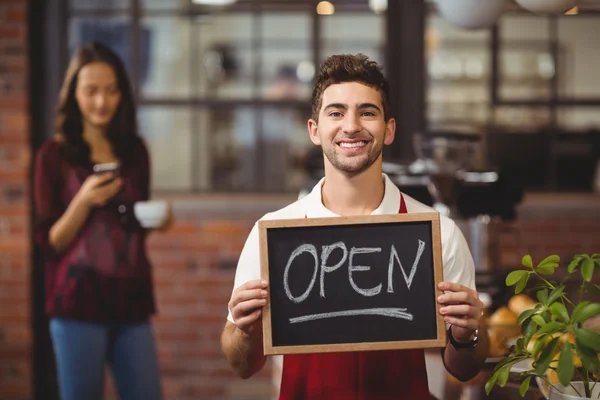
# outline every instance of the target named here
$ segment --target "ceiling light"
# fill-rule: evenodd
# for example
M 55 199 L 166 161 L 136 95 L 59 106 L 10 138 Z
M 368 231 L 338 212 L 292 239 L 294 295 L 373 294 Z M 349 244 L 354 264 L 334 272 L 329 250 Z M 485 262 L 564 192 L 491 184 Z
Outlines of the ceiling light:
M 378 14 L 382 13 L 386 11 L 388 6 L 388 0 L 369 0 L 369 6 L 371 10 L 377 14 Z
M 331 2 L 327 1 L 320 1 L 317 5 L 316 10 L 317 14 L 322 15 L 333 15 L 335 12 L 335 8 L 333 4 Z
M 194 4 L 200 5 L 217 6 L 223 6 L 230 5 L 236 2 L 238 0 L 192 0 L 193 5 Z

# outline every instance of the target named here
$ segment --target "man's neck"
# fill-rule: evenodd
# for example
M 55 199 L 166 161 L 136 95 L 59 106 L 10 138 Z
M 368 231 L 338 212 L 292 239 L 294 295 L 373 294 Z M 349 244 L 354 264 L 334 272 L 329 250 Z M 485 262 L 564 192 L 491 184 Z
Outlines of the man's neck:
M 385 186 L 382 176 L 381 167 L 377 162 L 367 170 L 357 175 L 350 177 L 332 167 L 326 168 L 325 175 L 325 180 L 321 189 L 321 194 L 323 205 L 328 209 L 338 215 L 343 216 L 370 215 L 373 211 L 379 207 L 383 199 L 385 190 Z

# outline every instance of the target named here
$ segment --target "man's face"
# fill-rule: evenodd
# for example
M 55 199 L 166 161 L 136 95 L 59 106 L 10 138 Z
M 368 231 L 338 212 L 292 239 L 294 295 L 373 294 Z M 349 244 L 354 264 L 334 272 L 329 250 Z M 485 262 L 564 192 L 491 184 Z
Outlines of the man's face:
M 380 93 L 376 90 L 357 81 L 330 85 L 323 93 L 318 123 L 311 119 L 308 124 L 310 136 L 314 144 L 321 146 L 326 159 L 325 161 L 339 171 L 346 173 L 352 176 L 363 172 L 380 159 L 384 144 L 390 145 L 393 141 L 395 130 L 395 121 L 391 118 L 386 124 Z

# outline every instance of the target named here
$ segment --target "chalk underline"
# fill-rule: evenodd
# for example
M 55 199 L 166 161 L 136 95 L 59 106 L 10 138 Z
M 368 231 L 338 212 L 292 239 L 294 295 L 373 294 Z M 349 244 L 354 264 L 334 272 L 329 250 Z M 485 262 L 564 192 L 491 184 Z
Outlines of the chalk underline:
M 411 321 L 413 320 L 413 314 L 406 312 L 406 308 L 372 308 L 370 309 L 364 309 L 340 311 L 307 315 L 298 317 L 290 318 L 290 323 L 298 323 L 321 319 L 350 316 L 367 315 L 374 315 L 404 319 Z

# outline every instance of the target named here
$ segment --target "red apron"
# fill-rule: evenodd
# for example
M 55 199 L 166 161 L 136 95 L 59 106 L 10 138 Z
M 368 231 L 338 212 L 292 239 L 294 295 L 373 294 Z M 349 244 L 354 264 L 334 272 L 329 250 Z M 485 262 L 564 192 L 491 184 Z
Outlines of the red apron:
M 422 349 L 406 350 L 328 353 L 316 354 L 296 354 L 284 356 L 280 400 L 387 400 L 406 399 L 417 400 L 430 398 L 424 354 Z M 399 213 L 408 213 L 402 194 Z

